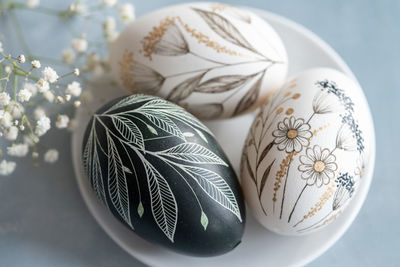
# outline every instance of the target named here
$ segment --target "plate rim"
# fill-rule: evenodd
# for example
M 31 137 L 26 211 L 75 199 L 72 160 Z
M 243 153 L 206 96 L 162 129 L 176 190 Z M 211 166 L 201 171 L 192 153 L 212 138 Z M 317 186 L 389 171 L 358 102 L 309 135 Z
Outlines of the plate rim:
M 363 182 L 365 183 L 364 190 L 359 192 L 359 200 L 355 203 L 354 212 L 348 215 L 348 218 L 328 242 L 326 242 L 315 251 L 298 262 L 297 266 L 304 266 L 320 256 L 336 243 L 343 235 L 354 221 L 362 207 L 368 194 L 373 177 L 375 163 L 376 145 L 374 124 L 371 112 L 369 112 L 370 121 L 372 122 L 372 133 L 370 159 L 368 168 Z M 261 9 L 250 7 L 239 6 L 260 15 L 258 16 L 269 21 L 276 21 L 290 28 L 306 37 L 323 50 L 347 75 L 359 85 L 359 82 L 349 67 L 337 52 L 328 44 L 317 35 L 302 25 L 283 16 Z M 84 189 L 83 181 L 79 177 L 82 171 L 82 168 L 74 155 L 77 140 L 75 140 L 76 133 L 74 131 L 71 136 L 71 155 L 76 182 L 77 182 L 80 194 L 84 201 L 87 208 L 96 221 L 107 235 L 131 256 L 145 264 L 150 265 L 147 257 L 135 252 L 125 243 L 118 236 L 97 214 L 88 194 Z

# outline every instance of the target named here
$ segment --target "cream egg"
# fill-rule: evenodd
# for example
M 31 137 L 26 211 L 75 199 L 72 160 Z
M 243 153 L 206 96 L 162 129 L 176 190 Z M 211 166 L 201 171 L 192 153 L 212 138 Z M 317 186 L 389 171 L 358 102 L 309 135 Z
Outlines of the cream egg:
M 167 7 L 147 14 L 128 25 L 110 46 L 110 62 L 114 79 L 129 92 L 152 94 L 176 103 L 184 107 L 199 118 L 206 119 L 228 118 L 249 111 L 262 104 L 284 82 L 288 65 L 287 53 L 279 36 L 267 22 L 248 10 L 223 4 L 198 2 Z
M 362 181 L 364 167 L 369 164 L 374 130 L 369 107 L 362 90 L 356 82 L 334 69 L 318 68 L 303 72 L 291 79 L 261 108 L 250 129 L 243 151 L 241 169 L 241 180 L 247 204 L 258 221 L 267 228 L 277 233 L 288 235 L 299 235 L 313 232 L 326 226 L 341 214 L 357 192 L 357 189 Z

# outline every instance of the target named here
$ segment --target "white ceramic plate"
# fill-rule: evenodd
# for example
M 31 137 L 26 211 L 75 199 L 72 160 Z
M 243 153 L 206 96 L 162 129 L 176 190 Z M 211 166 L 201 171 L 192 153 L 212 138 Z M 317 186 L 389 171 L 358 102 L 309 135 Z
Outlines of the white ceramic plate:
M 296 266 L 305 265 L 323 253 L 337 241 L 349 227 L 358 213 L 364 201 L 371 183 L 375 156 L 375 143 L 371 144 L 371 154 L 359 192 L 341 216 L 334 222 L 319 232 L 307 236 L 295 237 L 279 236 L 263 228 L 248 214 L 246 227 L 242 242 L 234 251 L 221 256 L 209 258 L 199 258 L 183 256 L 149 243 L 138 237 L 124 226 L 105 209 L 93 194 L 81 167 L 81 146 L 83 134 L 91 113 L 109 100 L 127 93 L 110 85 L 109 77 L 105 77 L 93 87 L 95 100 L 89 105 L 85 106 L 77 112 L 78 127 L 72 138 L 72 153 L 75 173 L 81 193 L 90 211 L 102 228 L 123 248 L 134 257 L 151 266 L 172 266 L 176 267 L 217 266 L 221 267 L 226 266 Z M 279 16 L 259 10 L 252 10 L 267 20 L 277 31 L 286 45 L 289 57 L 289 76 L 308 68 L 317 67 L 329 67 L 340 70 L 356 80 L 349 68 L 339 56 L 325 43 L 315 35 L 303 27 L 291 21 Z M 254 116 L 252 113 L 241 117 L 223 121 L 209 122 L 205 124 L 213 131 L 238 173 L 242 146 Z

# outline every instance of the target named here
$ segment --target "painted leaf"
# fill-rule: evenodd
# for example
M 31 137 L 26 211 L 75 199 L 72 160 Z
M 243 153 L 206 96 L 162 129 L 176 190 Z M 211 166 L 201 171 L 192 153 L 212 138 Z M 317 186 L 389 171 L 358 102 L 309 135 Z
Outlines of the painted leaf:
M 174 102 L 178 102 L 184 99 L 191 95 L 191 94 L 194 90 L 199 84 L 201 80 L 207 72 L 204 72 L 200 74 L 185 80 L 179 84 L 174 88 L 172 90 L 168 96 L 167 99 Z
M 174 119 L 183 123 L 191 127 L 197 131 L 195 132 L 201 132 L 201 131 L 197 129 L 200 129 L 209 134 L 213 137 L 213 133 L 202 123 L 199 120 L 189 113 L 182 109 L 178 112 L 172 111 L 165 115 L 168 115 L 170 117 L 174 118 Z M 203 135 L 203 133 L 200 134 Z
M 258 98 L 260 92 L 261 86 L 265 73 L 265 71 L 258 79 L 251 88 L 250 88 L 239 102 L 236 108 L 235 107 L 234 115 L 237 115 L 245 111 L 249 108 L 254 105 Z
M 89 167 L 89 166 L 92 161 L 92 157 L 93 153 L 92 154 L 93 146 L 93 141 L 94 135 L 93 137 L 94 131 L 94 124 L 93 124 L 86 144 L 84 150 L 82 158 L 83 158 L 83 166 L 85 170 L 89 177 L 90 178 L 91 174 L 90 176 L 91 171 Z
M 200 221 L 204 229 L 204 231 L 206 230 L 209 222 L 208 219 L 207 215 L 206 215 L 202 210 L 201 215 Z
M 158 135 L 158 132 L 155 130 L 157 129 L 155 129 L 151 126 L 147 124 L 146 125 L 146 126 L 150 132 L 154 134 L 154 135 Z
M 167 237 L 174 243 L 174 236 L 176 228 L 178 213 L 177 204 L 174 196 L 167 182 L 163 176 L 151 165 L 145 160 L 143 161 L 146 171 L 149 191 L 150 193 L 151 207 L 153 216 L 158 226 Z
M 274 144 L 274 142 L 272 142 L 268 144 L 264 149 L 261 154 L 257 163 L 257 169 L 258 167 L 269 152 L 273 146 Z
M 207 143 L 208 143 L 208 141 L 205 135 L 199 130 L 195 129 L 195 130 L 200 137 Z
M 195 89 L 196 92 L 209 93 L 220 93 L 228 91 L 239 87 L 243 85 L 247 82 L 251 80 L 255 75 L 251 75 L 229 75 L 217 77 L 213 78 L 202 83 L 196 88 Z
M 256 182 L 256 180 L 253 172 L 250 165 L 249 158 L 246 154 L 246 163 L 247 169 L 251 178 L 254 182 L 255 184 Z
M 190 105 L 188 108 L 189 111 L 194 114 L 199 118 L 204 120 L 211 119 L 219 118 L 222 114 L 224 109 L 223 105 L 220 103 L 212 103 L 208 104 L 198 104 Z
M 100 162 L 99 159 L 96 146 L 94 148 L 93 156 L 92 171 L 90 172 L 91 176 L 91 178 L 92 186 L 98 198 L 107 206 L 108 206 L 106 199 L 104 186 Z
M 144 101 L 148 101 L 149 100 L 154 99 L 154 97 L 146 95 L 136 94 L 137 95 L 132 95 L 124 98 L 112 106 L 106 111 L 104 113 L 106 114 L 110 112 L 130 105 L 139 103 Z
M 161 88 L 165 80 L 165 78 L 159 73 L 153 69 L 141 63 L 135 61 L 131 68 L 129 73 L 132 77 L 132 81 L 131 88 L 128 88 L 134 93 L 156 94 Z
M 169 25 L 164 33 L 162 38 L 153 48 L 153 52 L 156 54 L 166 56 L 175 56 L 184 55 L 189 52 L 189 48 L 187 43 L 183 35 L 177 25 L 174 23 Z
M 218 164 L 228 166 L 222 159 L 210 150 L 198 144 L 194 143 L 184 143 L 177 145 L 166 150 L 159 152 L 161 155 L 185 161 L 192 163 L 205 164 L 207 163 L 212 164 Z
M 108 188 L 110 195 L 111 200 L 114 206 L 118 213 L 121 217 L 128 225 L 132 227 L 129 210 L 129 199 L 127 186 L 127 182 L 121 158 L 116 147 L 114 142 L 107 130 L 106 134 L 107 138 L 108 152 Z
M 234 194 L 229 186 L 223 178 L 218 174 L 212 171 L 203 168 L 190 166 L 184 166 L 185 171 L 190 174 L 203 190 L 209 196 L 222 206 L 233 213 L 241 222 L 242 220 L 239 208 Z
M 234 25 L 225 18 L 217 13 L 193 8 L 204 20 L 209 26 L 215 32 L 224 39 L 234 44 L 247 49 L 256 53 L 258 53 L 237 29 Z
M 265 185 L 269 176 L 271 169 L 275 161 L 275 159 L 267 168 L 266 170 L 265 170 L 260 183 L 260 189 L 259 196 L 261 197 L 262 194 L 265 187 Z
M 144 208 L 142 202 L 140 202 L 138 206 L 137 210 L 139 217 L 142 217 L 144 213 Z
M 112 121 L 114 125 L 118 131 L 127 141 L 136 145 L 140 147 L 140 148 L 144 148 L 144 143 L 143 136 L 137 125 L 130 120 L 124 117 L 120 116 L 112 116 Z
M 162 113 L 155 111 L 149 110 L 145 112 L 140 113 L 142 114 L 148 119 L 156 126 L 164 131 L 184 140 L 184 137 L 181 131 L 177 125 L 168 117 Z
M 182 134 L 186 137 L 192 137 L 195 135 L 191 132 L 185 132 Z

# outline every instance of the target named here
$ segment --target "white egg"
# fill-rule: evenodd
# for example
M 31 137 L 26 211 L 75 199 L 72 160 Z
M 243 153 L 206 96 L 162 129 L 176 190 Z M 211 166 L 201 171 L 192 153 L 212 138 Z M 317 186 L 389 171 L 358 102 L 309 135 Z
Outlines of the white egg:
M 147 14 L 128 25 L 111 45 L 110 62 L 114 79 L 130 92 L 153 94 L 170 100 L 186 108 L 194 114 L 203 119 L 212 119 L 232 117 L 253 109 L 263 103 L 284 82 L 287 71 L 288 61 L 284 45 L 275 30 L 265 21 L 250 11 L 227 5 L 200 2 L 167 7 Z
M 320 68 L 302 72 L 288 82 L 261 108 L 250 129 L 242 155 L 241 179 L 246 201 L 258 221 L 268 229 L 281 234 L 290 235 L 299 235 L 313 232 L 329 224 L 345 209 L 356 193 L 358 186 L 362 181 L 364 167 L 369 161 L 374 128 L 369 108 L 361 88 L 352 80 L 336 70 Z

